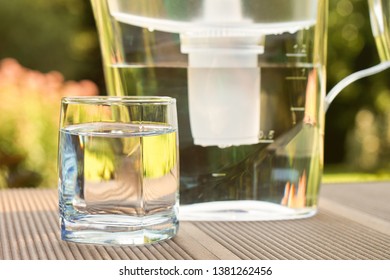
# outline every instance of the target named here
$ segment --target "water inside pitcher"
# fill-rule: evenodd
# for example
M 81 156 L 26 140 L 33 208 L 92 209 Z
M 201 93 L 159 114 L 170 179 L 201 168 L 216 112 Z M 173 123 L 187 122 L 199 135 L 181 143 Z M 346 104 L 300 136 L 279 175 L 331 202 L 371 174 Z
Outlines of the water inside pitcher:
M 290 219 L 310 216 L 316 213 L 323 165 L 324 112 L 325 82 L 327 0 L 190 0 L 91 0 L 99 34 L 108 95 L 167 95 L 177 99 L 180 158 L 180 219 L 185 220 L 263 220 Z

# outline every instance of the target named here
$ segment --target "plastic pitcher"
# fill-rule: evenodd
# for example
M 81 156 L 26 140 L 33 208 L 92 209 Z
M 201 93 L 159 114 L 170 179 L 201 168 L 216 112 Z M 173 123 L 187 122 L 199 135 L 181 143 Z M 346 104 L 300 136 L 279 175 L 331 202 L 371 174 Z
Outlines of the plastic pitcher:
M 327 33 L 327 20 L 328 4 L 327 0 L 132 0 L 91 0 L 98 30 L 102 54 L 108 95 L 166 95 L 176 98 L 178 112 L 180 159 L 180 219 L 185 220 L 269 220 L 307 217 L 316 213 L 323 165 L 323 152 Z

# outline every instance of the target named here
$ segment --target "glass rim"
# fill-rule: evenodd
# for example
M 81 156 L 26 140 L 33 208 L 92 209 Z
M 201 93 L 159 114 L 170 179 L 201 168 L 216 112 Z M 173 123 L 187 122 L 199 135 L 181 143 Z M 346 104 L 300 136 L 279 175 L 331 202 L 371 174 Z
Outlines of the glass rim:
M 74 104 L 97 105 L 123 105 L 130 104 L 128 105 L 135 104 L 146 104 L 163 105 L 174 104 L 176 103 L 176 99 L 172 97 L 166 96 L 68 96 L 61 99 L 61 104 Z

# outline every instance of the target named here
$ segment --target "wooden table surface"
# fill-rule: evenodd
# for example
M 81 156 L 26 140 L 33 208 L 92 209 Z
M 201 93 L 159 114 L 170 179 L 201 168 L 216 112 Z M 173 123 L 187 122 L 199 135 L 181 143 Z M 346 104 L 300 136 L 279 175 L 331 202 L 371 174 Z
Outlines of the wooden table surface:
M 148 246 L 102 246 L 78 244 L 61 241 L 59 235 L 57 189 L 13 189 L 0 191 L 0 259 L 89 259 L 93 260 L 106 259 L 194 259 L 198 260 L 213 259 L 233 260 L 238 259 L 335 259 L 390 260 L 390 182 L 376 182 L 373 183 L 324 184 L 321 189 L 319 213 L 313 217 L 299 220 L 252 222 L 181 222 L 178 235 L 171 240 Z

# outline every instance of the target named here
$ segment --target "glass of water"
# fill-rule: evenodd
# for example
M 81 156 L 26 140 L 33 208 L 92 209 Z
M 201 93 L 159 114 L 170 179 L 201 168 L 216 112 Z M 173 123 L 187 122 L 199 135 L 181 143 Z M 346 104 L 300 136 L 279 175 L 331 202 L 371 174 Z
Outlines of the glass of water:
M 168 97 L 130 97 L 101 96 L 97 97 L 67 97 L 62 99 L 60 125 L 58 166 L 59 184 L 59 200 L 61 231 L 61 239 L 68 241 L 103 244 L 130 244 L 134 245 L 149 244 L 171 238 L 175 235 L 178 229 L 179 181 L 178 142 L 176 99 Z

